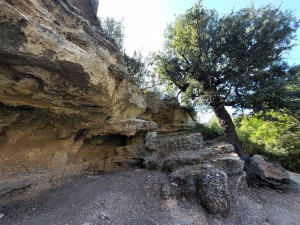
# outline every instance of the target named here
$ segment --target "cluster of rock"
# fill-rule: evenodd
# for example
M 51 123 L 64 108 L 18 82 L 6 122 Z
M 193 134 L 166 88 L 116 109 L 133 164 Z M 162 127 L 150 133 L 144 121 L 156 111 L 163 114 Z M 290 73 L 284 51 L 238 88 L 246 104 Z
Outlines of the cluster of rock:
M 212 213 L 227 214 L 230 210 L 231 197 L 247 186 L 245 181 L 244 164 L 234 152 L 232 145 L 224 144 L 205 146 L 201 134 L 193 134 L 185 132 L 193 125 L 194 111 L 188 108 L 181 107 L 176 98 L 167 97 L 160 99 L 156 93 L 148 92 L 145 96 L 138 87 L 128 81 L 128 77 L 121 53 L 116 44 L 102 30 L 96 15 L 98 0 L 77 1 L 73 0 L 39 1 L 33 0 L 20 1 L 0 0 L 0 186 L 0 197 L 17 193 L 38 191 L 55 186 L 60 179 L 70 176 L 86 173 L 98 173 L 104 171 L 112 171 L 135 165 L 144 165 L 148 168 L 162 170 L 169 174 L 169 180 L 162 188 L 162 198 L 171 198 L 185 196 L 195 198 Z M 250 162 L 259 177 L 275 182 L 273 170 L 266 162 L 257 156 Z M 279 178 L 285 180 L 286 176 Z
M 240 191 L 244 191 L 247 187 L 244 169 L 244 162 L 234 153 L 234 149 L 232 145 L 224 143 L 212 145 L 204 145 L 203 139 L 201 133 L 177 133 L 179 134 L 157 136 L 152 134 L 150 138 L 146 141 L 146 146 L 153 154 L 145 159 L 145 164 L 148 169 L 158 169 L 169 173 L 169 181 L 163 185 L 161 194 L 164 199 L 186 197 L 195 199 L 208 210 L 211 214 L 221 214 L 226 215 L 230 212 L 231 198 Z
M 192 124 L 191 111 L 181 107 L 178 102 L 171 98 L 159 99 L 156 94 L 151 93 L 143 94 L 136 85 L 130 83 L 121 52 L 113 40 L 104 33 L 97 18 L 98 0 L 77 1 L 73 0 L 41 1 L 30 0 L 22 1 L 0 0 L 0 166 L 0 196 L 16 192 L 37 191 L 52 187 L 59 179 L 88 172 L 112 171 L 140 163 L 146 153 L 140 145 L 144 142 L 145 133 L 153 130 L 169 132 L 187 129 Z

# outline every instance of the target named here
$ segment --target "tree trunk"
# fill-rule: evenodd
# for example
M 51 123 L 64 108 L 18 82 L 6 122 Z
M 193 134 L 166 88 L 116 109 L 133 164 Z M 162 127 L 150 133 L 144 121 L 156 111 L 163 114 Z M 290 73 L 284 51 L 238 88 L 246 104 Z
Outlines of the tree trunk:
M 245 153 L 239 141 L 237 134 L 235 130 L 235 127 L 230 115 L 229 114 L 222 103 L 221 103 L 217 101 L 215 102 L 211 102 L 211 105 L 214 109 L 215 115 L 218 117 L 219 121 L 224 133 L 226 141 L 227 142 L 233 145 L 235 149 L 235 151 L 244 162 L 244 170 L 247 174 L 246 177 L 248 185 L 253 186 L 268 186 L 273 187 L 274 185 L 274 181 L 266 179 L 264 179 L 261 177 L 257 175 L 257 174 L 253 169 L 250 162 L 250 156 Z M 278 188 L 280 183 L 277 184 Z
M 212 104 L 214 103 L 210 104 L 213 106 L 215 114 L 219 120 L 219 122 L 221 126 L 225 136 L 226 141 L 234 146 L 236 152 L 240 157 L 242 159 L 245 161 L 248 157 L 248 155 L 244 153 L 243 149 L 238 138 L 238 136 L 236 132 L 234 124 L 231 117 L 223 104 Z

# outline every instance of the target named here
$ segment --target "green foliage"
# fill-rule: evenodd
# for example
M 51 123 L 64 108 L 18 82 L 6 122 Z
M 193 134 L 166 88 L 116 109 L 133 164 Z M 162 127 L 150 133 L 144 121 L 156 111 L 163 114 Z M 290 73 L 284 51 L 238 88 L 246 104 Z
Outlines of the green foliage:
M 124 58 L 126 66 L 128 72 L 132 82 L 139 86 L 142 89 L 146 89 L 150 87 L 153 87 L 155 83 L 155 75 L 153 71 L 151 71 L 150 67 L 152 62 L 151 59 L 151 55 L 145 58 L 142 56 L 141 52 L 135 51 L 134 52 L 132 56 L 130 56 L 125 53 L 124 54 Z
M 213 117 L 209 122 L 209 127 L 213 130 L 220 135 L 223 135 L 223 131 L 221 126 L 220 125 L 218 121 L 218 118 L 217 117 Z
M 195 127 L 191 130 L 194 132 L 198 132 L 202 134 L 204 140 L 210 140 L 223 136 L 223 132 L 221 127 L 219 123 L 218 122 L 216 117 L 214 117 L 208 124 L 198 123 L 196 123 Z
M 119 47 L 121 49 L 123 48 L 124 40 L 124 36 L 125 38 L 124 32 L 123 19 L 119 21 L 116 21 L 114 18 L 110 17 L 105 18 L 107 19 L 101 18 L 100 17 L 101 24 L 104 31 L 108 36 L 114 39 L 116 43 Z
M 291 79 L 289 79 L 285 86 L 284 95 L 285 99 L 285 103 L 289 105 L 285 107 L 285 112 L 291 115 L 297 119 L 299 122 L 300 118 L 300 64 L 296 66 L 292 67 L 289 72 L 291 76 Z
M 151 59 L 150 55 L 147 57 L 145 59 L 139 51 L 134 51 L 132 57 L 125 53 L 125 50 L 123 50 L 124 38 L 125 36 L 124 31 L 123 20 L 117 21 L 111 17 L 107 17 L 106 19 L 100 18 L 101 23 L 104 31 L 108 36 L 112 38 L 123 52 L 124 59 L 129 76 L 132 82 L 139 86 L 141 88 L 146 88 L 149 86 L 153 86 L 154 80 L 154 73 L 149 69 L 151 64 Z
M 256 9 L 252 6 L 220 17 L 215 10 L 204 9 L 200 2 L 196 4 L 184 14 L 177 17 L 174 23 L 168 26 L 165 33 L 165 50 L 156 55 L 156 70 L 162 78 L 171 82 L 192 99 L 201 97 L 211 104 L 215 104 L 240 108 L 250 108 L 258 111 L 264 109 L 289 107 L 292 104 L 284 102 L 288 100 L 294 102 L 293 98 L 282 98 L 282 94 L 285 94 L 285 83 L 292 78 L 289 68 L 283 61 L 282 54 L 291 49 L 294 45 L 295 34 L 300 22 L 288 11 L 282 11 L 269 5 Z
M 300 173 L 300 126 L 298 120 L 291 116 L 286 114 L 272 111 L 263 114 L 262 113 L 250 116 L 241 117 L 236 119 L 237 131 L 241 142 L 245 151 L 250 154 L 261 154 L 266 156 L 275 161 L 279 162 L 287 168 Z

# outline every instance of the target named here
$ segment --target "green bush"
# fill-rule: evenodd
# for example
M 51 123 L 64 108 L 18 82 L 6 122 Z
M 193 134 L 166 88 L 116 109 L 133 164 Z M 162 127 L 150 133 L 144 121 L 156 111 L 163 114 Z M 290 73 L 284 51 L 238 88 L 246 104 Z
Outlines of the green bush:
M 300 172 L 300 140 L 299 123 L 297 119 L 286 114 L 273 111 L 271 112 L 249 116 L 245 116 L 236 120 L 237 132 L 245 152 L 251 155 L 258 154 L 263 155 L 274 161 L 278 162 L 288 169 L 295 172 Z
M 198 123 L 196 123 L 196 124 L 192 130 L 194 132 L 198 132 L 202 134 L 204 140 L 210 140 L 223 136 L 223 132 L 221 127 L 218 122 L 216 118 L 213 118 L 208 124 Z

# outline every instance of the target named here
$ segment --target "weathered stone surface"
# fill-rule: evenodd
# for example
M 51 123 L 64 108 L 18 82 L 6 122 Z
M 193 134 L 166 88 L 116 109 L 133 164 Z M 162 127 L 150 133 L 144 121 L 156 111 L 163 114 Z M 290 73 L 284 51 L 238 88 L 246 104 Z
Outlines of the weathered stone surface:
M 100 131 L 97 131 L 97 134 L 103 135 L 114 134 L 119 134 L 127 136 L 134 136 L 136 133 L 141 132 L 147 132 L 153 130 L 157 128 L 157 124 L 155 122 L 151 121 L 146 121 L 139 119 L 128 119 L 126 120 L 122 120 L 112 121 L 107 123 L 102 127 Z
M 265 157 L 260 155 L 254 155 L 250 160 L 250 165 L 253 173 L 261 179 L 272 185 L 278 185 L 282 183 L 289 179 L 289 175 L 287 171 L 279 164 L 275 162 L 273 162 L 269 160 Z
M 198 176 L 199 191 L 198 191 L 200 203 L 212 214 L 222 214 L 227 215 L 230 211 L 230 202 L 231 202 L 229 189 L 228 188 L 228 178 L 225 172 L 217 169 L 205 168 L 201 170 Z
M 152 170 L 160 170 L 162 166 L 162 162 L 155 157 L 149 157 L 149 156 L 145 158 L 144 164 L 147 169 Z
M 215 214 L 221 214 L 226 215 L 230 210 L 230 202 L 231 202 L 229 189 L 228 182 L 228 177 L 224 171 L 216 169 L 213 165 L 208 163 L 201 165 L 188 167 L 184 167 L 181 169 L 171 174 L 171 180 L 170 182 L 174 184 L 173 186 L 169 185 L 164 185 L 163 188 L 165 189 L 164 196 L 167 196 L 168 193 L 174 196 L 178 196 L 183 195 L 192 198 L 197 198 L 200 204 L 202 204 L 210 213 Z
M 238 195 L 242 193 L 244 194 L 248 194 L 250 192 L 247 184 L 246 177 L 246 172 L 241 172 L 243 173 L 233 176 L 227 178 L 229 178 L 228 181 L 229 189 L 232 196 L 234 196 Z
M 5 104 L 17 106 L 24 105 L 40 108 L 48 108 L 63 111 L 83 109 L 98 113 L 102 113 L 115 118 L 131 118 L 137 116 L 145 111 L 146 105 L 141 93 L 136 86 L 128 84 L 126 71 L 121 54 L 117 46 L 97 28 L 91 25 L 89 21 L 83 15 L 96 15 L 91 8 L 84 14 L 62 0 L 56 1 L 8 1 L 0 0 L 1 11 L 0 16 L 1 25 L 0 44 L 0 101 Z M 89 0 L 84 1 L 73 1 L 70 3 L 76 5 L 80 8 L 95 5 Z
M 128 136 L 135 135 L 139 137 L 156 127 L 155 123 L 135 119 L 146 110 L 146 102 L 142 93 L 137 86 L 128 82 L 128 77 L 121 52 L 113 41 L 103 33 L 96 15 L 99 0 L 84 0 L 80 1 L 70 0 L 44 1 L 28 0 L 24 1 L 0 0 L 0 160 L 0 186 L 5 188 L 1 194 L 23 189 L 40 190 L 51 187 L 56 181 L 69 176 L 95 171 L 110 171 L 125 167 L 138 161 L 141 153 L 129 145 L 144 142 Z M 43 174 L 39 171 L 48 171 Z
M 195 111 L 191 108 L 185 107 L 180 106 L 178 99 L 174 97 L 166 96 L 162 99 L 160 97 L 157 93 L 151 92 L 147 92 L 145 97 L 148 106 L 145 113 L 138 117 L 145 120 L 153 121 L 159 125 L 159 127 L 157 131 L 162 132 L 170 132 L 186 130 L 190 129 L 195 124 L 193 119 L 196 115 Z
M 192 134 L 183 132 L 171 135 L 157 135 L 157 133 L 151 133 L 146 136 L 146 148 L 151 151 L 152 155 L 145 158 L 144 165 L 149 169 L 163 170 L 169 174 L 169 182 L 164 183 L 161 188 L 161 198 L 167 200 L 179 198 L 183 196 L 189 198 L 195 199 L 202 205 L 212 214 L 221 214 L 225 216 L 230 212 L 231 197 L 239 193 L 246 192 L 247 186 L 244 171 L 243 173 L 244 163 L 234 152 L 234 148 L 231 144 L 223 143 L 214 143 L 211 145 L 204 146 L 202 135 L 195 133 Z
M 97 17 L 98 6 L 99 4 L 99 0 L 77 1 L 79 0 L 68 0 L 69 3 L 73 6 L 77 8 L 79 12 L 80 13 L 82 14 L 84 18 L 88 19 L 90 23 L 91 23 L 97 27 L 100 28 L 101 26 L 99 21 Z
M 145 136 L 145 141 L 146 143 L 149 142 L 153 141 L 156 137 L 157 139 L 157 134 L 158 136 L 157 132 L 148 132 Z
M 181 194 L 178 189 L 179 189 L 179 187 L 177 183 L 173 182 L 169 183 L 171 182 L 166 182 L 162 184 L 161 191 L 161 198 L 165 200 L 172 198 L 180 197 L 177 195 L 180 194 Z
M 145 146 L 153 152 L 154 156 L 146 157 L 145 162 L 145 166 L 149 169 L 158 169 L 171 172 L 181 167 L 199 164 L 203 164 L 204 162 L 209 161 L 214 164 L 217 168 L 228 172 L 229 176 L 242 173 L 243 169 L 243 162 L 237 155 L 233 153 L 234 149 L 232 145 L 230 144 L 223 143 L 210 146 L 203 146 L 202 134 L 183 134 L 179 136 L 158 136 L 147 141 Z
M 174 152 L 179 151 L 183 149 L 190 150 L 198 150 L 202 148 L 203 146 L 203 138 L 201 134 L 199 133 L 196 133 L 192 134 L 183 134 L 180 136 L 173 136 L 169 135 L 158 137 L 147 142 L 146 143 L 146 147 L 150 150 L 154 151 L 161 155 L 167 154 L 171 152 Z
M 176 132 L 187 131 L 191 130 L 192 126 L 191 124 L 160 124 L 156 130 L 157 132 L 162 133 L 172 133 Z
M 240 159 L 238 155 L 234 153 L 230 153 L 232 154 L 225 154 L 218 157 L 210 161 L 215 167 L 219 169 L 224 171 L 229 177 L 231 176 L 238 175 L 243 173 L 244 163 L 244 161 Z

